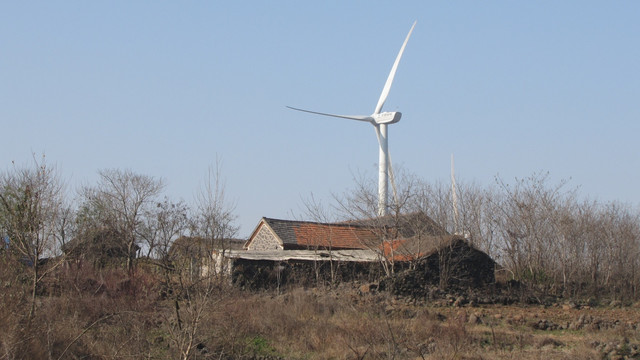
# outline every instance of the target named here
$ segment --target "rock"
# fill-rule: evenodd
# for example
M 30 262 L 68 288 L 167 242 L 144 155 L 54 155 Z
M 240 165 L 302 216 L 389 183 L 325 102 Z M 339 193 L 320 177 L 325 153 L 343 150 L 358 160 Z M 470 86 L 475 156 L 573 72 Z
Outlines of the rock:
M 365 284 L 360 286 L 359 290 L 361 294 L 366 294 L 371 292 L 372 290 L 372 284 Z
M 579 324 L 576 322 L 571 322 L 567 327 L 567 329 L 572 330 L 578 330 L 579 328 Z
M 393 305 L 387 305 L 385 308 L 385 313 L 388 315 L 390 315 L 394 313 L 396 309 Z
M 539 330 L 547 330 L 548 326 L 548 324 L 547 320 L 541 320 L 536 323 L 534 327 L 535 328 Z
M 559 325 L 551 321 L 544 319 L 542 320 L 537 321 L 539 322 L 535 322 L 531 325 L 534 329 L 541 330 L 546 330 L 548 331 L 555 330 L 559 329 Z
M 609 353 L 614 351 L 614 347 L 611 343 L 607 343 L 602 350 L 605 353 Z
M 550 337 L 547 337 L 543 339 L 538 343 L 538 348 L 548 347 L 551 348 L 560 347 L 566 345 L 562 342 L 557 340 Z
M 464 323 L 468 322 L 468 313 L 465 311 L 459 311 L 455 317 L 455 319 L 460 323 Z
M 586 306 L 587 305 L 592 308 L 596 307 L 600 305 L 599 300 L 593 297 L 592 297 L 588 299 L 587 300 Z
M 619 300 L 612 300 L 609 305 L 611 307 L 620 307 L 622 306 L 622 302 Z

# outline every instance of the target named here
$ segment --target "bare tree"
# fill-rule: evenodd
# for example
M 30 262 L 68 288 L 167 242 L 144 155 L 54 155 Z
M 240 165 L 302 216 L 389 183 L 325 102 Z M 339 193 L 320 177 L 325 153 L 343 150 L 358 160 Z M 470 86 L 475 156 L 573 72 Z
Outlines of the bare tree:
M 492 221 L 495 211 L 493 200 L 498 196 L 493 186 L 484 188 L 474 183 L 468 184 L 458 180 L 458 204 L 460 216 L 459 225 L 459 233 L 464 236 L 476 247 L 493 257 L 499 256 L 499 250 L 496 245 L 495 235 L 497 232 L 496 223 Z
M 604 265 L 602 277 L 602 285 L 608 289 L 612 297 L 624 296 L 634 292 L 637 285 L 632 282 L 637 276 L 637 261 L 640 251 L 640 215 L 634 214 L 628 206 L 615 202 L 604 205 L 601 213 L 603 224 L 603 230 L 602 238 L 604 245 Z
M 174 281 L 170 283 L 172 299 L 174 306 L 173 318 L 169 320 L 169 331 L 172 341 L 180 351 L 180 357 L 184 359 L 193 358 L 199 337 L 210 336 L 201 333 L 201 324 L 205 313 L 228 292 L 223 289 L 229 285 L 225 278 L 215 271 L 216 267 L 213 256 L 213 251 L 217 250 L 223 252 L 228 249 L 228 241 L 236 235 L 238 228 L 235 224 L 234 206 L 227 203 L 224 182 L 221 176 L 220 161 L 218 161 L 215 168 L 209 168 L 206 179 L 196 198 L 194 212 L 191 217 L 191 238 L 181 238 L 179 242 L 192 242 L 196 249 L 195 254 L 200 255 L 198 273 L 194 274 L 188 268 L 176 266 L 173 275 Z M 185 209 L 178 207 L 180 214 Z
M 436 252 L 439 283 L 440 288 L 446 288 L 457 281 L 461 281 L 468 273 L 463 274 L 463 265 L 473 254 L 464 242 L 486 249 L 493 248 L 490 203 L 490 192 L 481 189 L 476 185 L 467 185 L 461 181 L 457 181 L 456 189 L 457 194 L 455 203 L 453 200 L 452 187 L 443 183 L 430 184 L 425 182 L 421 183 L 416 197 L 417 205 L 421 212 L 427 215 L 441 227 L 441 231 L 427 230 L 422 232 L 428 237 L 425 248 Z
M 375 181 L 361 176 L 355 180 L 355 188 L 337 198 L 337 213 L 346 220 L 362 220 L 377 230 L 381 242 L 373 247 L 388 256 L 381 260 L 388 275 L 394 272 L 393 258 L 401 249 L 397 240 L 406 234 L 408 214 L 425 214 L 450 233 L 456 233 L 474 246 L 486 252 L 506 269 L 514 279 L 521 281 L 537 291 L 568 296 L 582 293 L 588 289 L 597 297 L 606 294 L 611 297 L 635 298 L 640 281 L 640 214 L 637 209 L 615 202 L 602 204 L 594 201 L 580 200 L 576 189 L 568 187 L 565 179 L 552 184 L 548 173 L 539 172 L 509 183 L 498 177 L 496 181 L 497 186 L 483 187 L 458 181 L 457 198 L 459 217 L 456 225 L 450 187 L 446 184 L 432 184 L 413 178 L 400 176 L 398 201 L 390 205 L 388 217 L 382 218 L 377 217 Z M 441 279 L 449 279 L 455 267 L 450 258 L 440 258 Z M 412 239 L 420 239 L 422 234 L 429 235 L 431 230 L 420 228 L 426 221 L 413 221 L 410 226 Z M 418 255 L 422 250 L 414 240 L 412 251 Z M 440 251 L 446 257 L 454 252 Z M 434 237 L 434 241 L 447 239 Z
M 425 197 L 425 192 L 428 186 L 414 175 L 398 168 L 395 175 L 394 198 L 389 207 L 387 216 L 378 217 L 376 182 L 361 175 L 354 177 L 355 188 L 347 192 L 340 197 L 334 196 L 337 204 L 336 208 L 342 217 L 363 225 L 368 225 L 380 241 L 374 244 L 365 244 L 380 254 L 380 262 L 387 276 L 395 273 L 396 259 L 401 258 L 418 259 L 419 255 L 429 246 L 426 240 L 435 234 L 443 236 L 444 232 L 438 220 L 429 217 L 432 203 Z M 410 246 L 400 240 L 409 238 L 413 239 Z
M 61 206 L 63 198 L 63 187 L 55 168 L 47 165 L 43 155 L 42 161 L 34 158 L 33 167 L 21 168 L 14 167 L 11 171 L 0 174 L 0 234 L 8 244 L 9 251 L 15 255 L 16 260 L 23 263 L 31 278 L 31 298 L 28 316 L 29 321 L 33 318 L 36 308 L 36 297 L 39 285 L 44 276 L 58 265 L 60 261 L 55 264 L 49 264 L 45 267 L 43 261 L 45 256 L 55 256 L 57 251 L 56 242 L 57 231 L 56 224 L 61 216 Z
M 500 212 L 495 218 L 498 227 L 502 234 L 506 260 L 518 279 L 526 279 L 536 283 L 549 277 L 548 271 L 551 267 L 555 255 L 554 250 L 554 244 L 558 236 L 558 230 L 554 223 L 554 218 L 558 212 L 562 201 L 573 193 L 562 190 L 567 181 L 562 181 L 558 184 L 551 187 L 546 186 L 549 178 L 548 173 L 537 173 L 523 179 L 516 179 L 515 185 L 511 186 L 498 177 L 497 181 L 502 191 L 497 208 Z
M 322 202 L 316 199 L 312 193 L 309 198 L 303 200 L 304 208 L 305 206 L 304 214 L 306 218 L 322 223 L 330 223 L 337 222 L 335 214 L 327 209 Z M 319 234 L 313 234 L 312 238 L 308 239 L 310 249 L 317 253 L 320 249 L 320 244 L 328 244 L 330 279 L 331 286 L 335 283 L 336 279 L 335 264 L 333 260 L 333 235 L 330 230 Z M 321 284 L 321 279 L 320 272 L 323 265 L 314 259 L 313 266 L 316 284 Z
M 389 225 L 384 223 L 394 218 L 397 213 L 392 211 L 384 218 L 379 217 L 378 212 L 378 194 L 375 186 L 376 182 L 360 173 L 354 176 L 354 188 L 346 192 L 340 196 L 334 194 L 334 199 L 337 204 L 335 207 L 341 218 L 351 221 L 359 225 L 369 226 L 376 236 L 381 241 L 373 243 L 367 243 L 363 244 L 378 253 L 380 263 L 386 275 L 390 275 L 394 273 L 394 262 L 393 251 L 394 247 L 391 244 L 393 237 L 388 234 L 385 229 Z M 385 248 L 391 249 L 391 256 L 385 256 Z
M 75 237 L 77 228 L 76 217 L 76 212 L 72 207 L 65 202 L 60 204 L 60 208 L 54 224 L 56 230 L 55 230 L 54 234 L 56 241 L 56 248 L 59 250 L 63 250 L 68 247 L 69 242 Z
M 96 225 L 112 231 L 121 237 L 122 246 L 126 253 L 126 268 L 132 272 L 137 249 L 142 239 L 140 235 L 142 231 L 143 217 L 155 203 L 156 199 L 164 187 L 163 181 L 149 176 L 137 174 L 129 170 L 120 170 L 112 169 L 100 171 L 98 185 L 91 187 L 84 187 L 81 194 L 83 201 L 83 208 L 86 209 L 86 213 L 91 214 Z
M 167 258 L 170 249 L 174 241 L 184 235 L 188 231 L 189 220 L 188 216 L 189 208 L 183 201 L 173 202 L 165 197 L 161 202 L 157 202 L 155 206 L 150 206 L 146 212 L 143 221 L 141 236 L 145 245 L 147 257 L 152 257 L 161 261 Z
M 193 236 L 199 237 L 205 240 L 206 251 L 209 256 L 205 261 L 212 261 L 211 255 L 214 249 L 225 251 L 229 249 L 229 241 L 235 237 L 239 228 L 234 223 L 236 219 L 235 210 L 235 204 L 229 203 L 226 197 L 226 185 L 221 176 L 221 161 L 217 160 L 215 167 L 209 167 L 205 181 L 196 194 L 195 203 L 195 211 L 191 217 L 192 221 L 191 232 Z
M 426 182 L 422 182 L 417 190 L 416 203 L 421 212 L 429 215 L 434 221 L 445 229 L 450 233 L 455 233 L 455 228 L 454 213 L 449 186 L 442 183 L 431 184 Z M 461 200 L 465 198 L 459 196 L 458 200 L 459 204 L 463 203 Z

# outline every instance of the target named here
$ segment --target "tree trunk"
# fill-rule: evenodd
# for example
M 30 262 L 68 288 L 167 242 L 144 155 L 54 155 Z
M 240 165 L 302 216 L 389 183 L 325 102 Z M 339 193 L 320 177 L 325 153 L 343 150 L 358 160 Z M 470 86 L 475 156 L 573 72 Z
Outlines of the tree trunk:
M 37 259 L 35 259 L 33 265 L 33 275 L 31 287 L 31 300 L 30 309 L 28 315 L 28 323 L 30 326 L 31 321 L 35 314 L 36 306 L 37 287 L 38 283 L 38 278 L 39 274 L 38 269 Z

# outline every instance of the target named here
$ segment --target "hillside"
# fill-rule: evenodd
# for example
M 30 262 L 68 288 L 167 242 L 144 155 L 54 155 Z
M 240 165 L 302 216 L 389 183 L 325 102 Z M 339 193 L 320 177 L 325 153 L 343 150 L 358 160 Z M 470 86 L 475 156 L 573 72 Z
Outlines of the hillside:
M 38 297 L 37 310 L 31 320 L 27 318 L 28 289 L 20 279 L 4 277 L 0 300 L 4 304 L 0 316 L 0 359 L 109 359 L 132 358 L 167 359 L 420 359 L 603 359 L 638 358 L 640 342 L 640 310 L 637 305 L 619 303 L 552 303 L 544 305 L 528 305 L 521 303 L 509 305 L 477 304 L 468 296 L 441 293 L 439 298 L 421 299 L 393 296 L 386 292 L 372 292 L 370 287 L 344 284 L 331 288 L 306 288 L 294 287 L 281 291 L 249 292 L 230 286 L 225 282 L 200 280 L 190 283 L 168 283 L 156 273 L 140 269 L 131 276 L 120 270 L 94 271 L 85 268 L 83 271 L 63 271 L 45 283 Z

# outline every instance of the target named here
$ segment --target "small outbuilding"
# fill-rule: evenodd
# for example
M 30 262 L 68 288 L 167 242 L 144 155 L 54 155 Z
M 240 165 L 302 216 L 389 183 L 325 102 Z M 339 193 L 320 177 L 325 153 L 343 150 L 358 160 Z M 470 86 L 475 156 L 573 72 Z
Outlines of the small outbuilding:
M 385 258 L 392 260 L 398 265 L 394 277 L 400 285 L 406 287 L 409 292 L 413 288 L 427 285 L 464 287 L 478 288 L 495 283 L 495 262 L 489 255 L 473 246 L 468 239 L 458 235 L 444 235 L 419 238 L 400 239 L 386 243 L 384 247 Z

